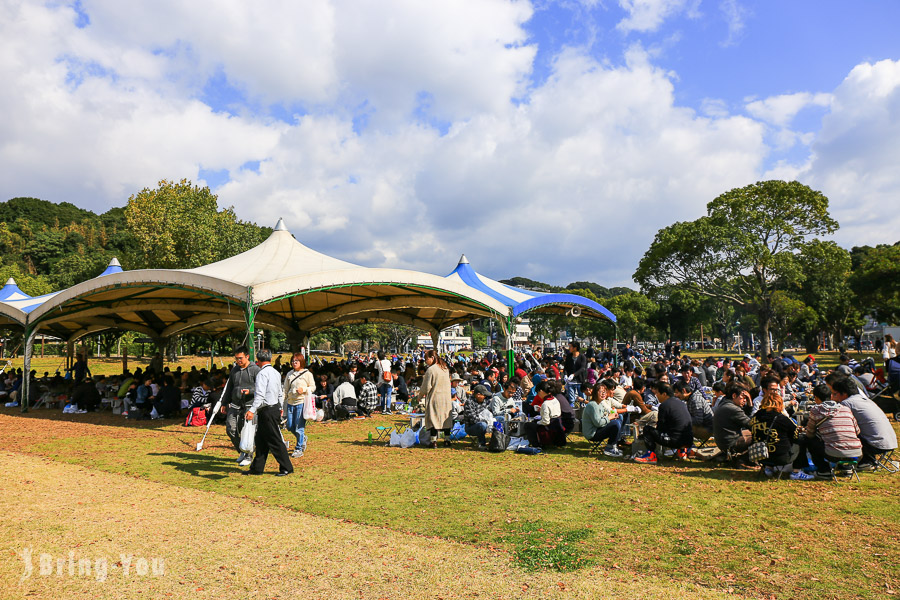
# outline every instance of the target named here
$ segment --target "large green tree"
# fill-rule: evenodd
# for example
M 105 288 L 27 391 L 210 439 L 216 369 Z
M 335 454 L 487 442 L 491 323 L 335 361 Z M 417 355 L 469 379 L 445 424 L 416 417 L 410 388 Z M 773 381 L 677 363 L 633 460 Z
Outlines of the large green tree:
M 893 324 L 900 323 L 900 241 L 892 245 L 879 245 L 875 247 L 856 247 L 852 249 L 852 275 L 850 279 L 850 285 L 857 294 L 863 309 L 880 321 Z
M 769 352 L 769 333 L 774 312 L 773 293 L 803 280 L 803 273 L 798 264 L 797 255 L 815 236 L 833 233 L 839 225 L 828 213 L 828 200 L 823 194 L 797 182 L 765 181 L 725 192 L 707 205 L 707 215 L 693 221 L 676 223 L 660 230 L 634 273 L 634 278 L 646 292 L 665 286 L 676 286 L 744 308 L 757 316 L 763 353 Z
M 145 189 L 129 198 L 125 211 L 126 223 L 139 244 L 135 262 L 145 268 L 192 268 L 223 259 L 253 247 L 265 238 L 272 230 L 239 221 L 231 208 L 219 211 L 216 196 L 206 187 L 193 186 L 187 179 L 176 183 L 162 180 L 155 189 Z
M 807 351 L 811 353 L 818 350 L 819 333 L 823 330 L 841 339 L 846 331 L 858 331 L 864 323 L 860 302 L 850 284 L 852 266 L 850 253 L 831 241 L 814 240 L 805 245 L 798 258 L 804 277 L 797 294 L 798 298 L 817 315 L 817 322 L 811 326 L 809 319 L 798 321 L 807 327 L 795 326 L 795 333 L 802 335 Z

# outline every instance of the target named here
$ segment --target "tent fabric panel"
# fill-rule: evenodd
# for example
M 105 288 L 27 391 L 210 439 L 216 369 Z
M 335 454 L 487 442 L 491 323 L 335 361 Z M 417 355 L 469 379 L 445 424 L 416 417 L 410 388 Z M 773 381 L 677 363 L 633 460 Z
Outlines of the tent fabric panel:
M 311 249 L 298 242 L 287 230 L 275 230 L 263 243 L 238 255 L 211 264 L 185 271 L 230 281 L 246 287 L 254 286 L 277 280 L 293 278 L 325 271 L 346 270 L 357 270 L 363 267 L 322 254 Z
M 198 295 L 217 296 L 230 299 L 240 303 L 246 299 L 246 288 L 232 282 L 186 271 L 157 269 L 159 270 L 138 270 L 115 273 L 83 282 L 56 294 L 51 300 L 46 302 L 34 311 L 33 319 L 39 319 L 44 315 L 72 301 L 78 301 L 89 296 L 98 300 L 108 301 L 127 296 L 139 288 L 165 287 L 171 291 L 166 293 L 186 297 L 192 294 Z
M 578 295 L 557 293 L 553 293 L 540 296 L 519 304 L 513 309 L 513 315 L 518 316 L 530 311 L 533 311 L 542 307 L 552 305 L 563 305 L 584 307 L 595 312 L 614 323 L 617 321 L 615 315 L 598 303 Z

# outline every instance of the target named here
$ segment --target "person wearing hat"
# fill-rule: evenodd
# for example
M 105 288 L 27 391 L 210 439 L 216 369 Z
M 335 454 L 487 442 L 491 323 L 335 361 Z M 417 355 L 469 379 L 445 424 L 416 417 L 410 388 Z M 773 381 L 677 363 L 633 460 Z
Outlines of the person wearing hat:
M 463 415 L 466 433 L 476 438 L 480 450 L 486 448 L 486 433 L 490 424 L 493 419 L 486 419 L 485 411 L 490 416 L 488 400 L 492 395 L 489 389 L 483 385 L 480 384 L 475 386 L 471 397 L 466 399 L 463 408 Z

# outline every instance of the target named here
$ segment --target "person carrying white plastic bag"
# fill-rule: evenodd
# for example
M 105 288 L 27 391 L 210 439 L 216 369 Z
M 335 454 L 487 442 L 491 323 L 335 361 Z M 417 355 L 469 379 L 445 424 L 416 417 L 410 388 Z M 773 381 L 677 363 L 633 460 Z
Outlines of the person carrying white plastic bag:
M 292 458 L 302 457 L 307 447 L 307 438 L 305 432 L 306 420 L 315 420 L 316 411 L 314 402 L 315 380 L 312 374 L 306 367 L 306 360 L 302 353 L 293 353 L 291 361 L 292 369 L 284 377 L 283 386 L 285 399 L 283 409 L 286 422 L 286 428 L 296 436 L 296 443 Z

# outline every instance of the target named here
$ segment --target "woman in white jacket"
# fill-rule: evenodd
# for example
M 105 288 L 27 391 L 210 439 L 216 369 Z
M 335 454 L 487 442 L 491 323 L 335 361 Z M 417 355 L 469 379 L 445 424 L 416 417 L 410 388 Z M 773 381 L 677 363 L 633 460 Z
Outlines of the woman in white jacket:
M 315 392 L 316 387 L 314 375 L 306 368 L 306 360 L 302 353 L 294 353 L 291 360 L 292 370 L 286 374 L 283 382 L 284 398 L 283 412 L 287 422 L 287 429 L 296 436 L 297 442 L 291 458 L 299 458 L 303 455 L 307 445 L 307 440 L 305 434 L 305 427 L 306 421 L 303 417 L 303 409 L 310 392 Z

